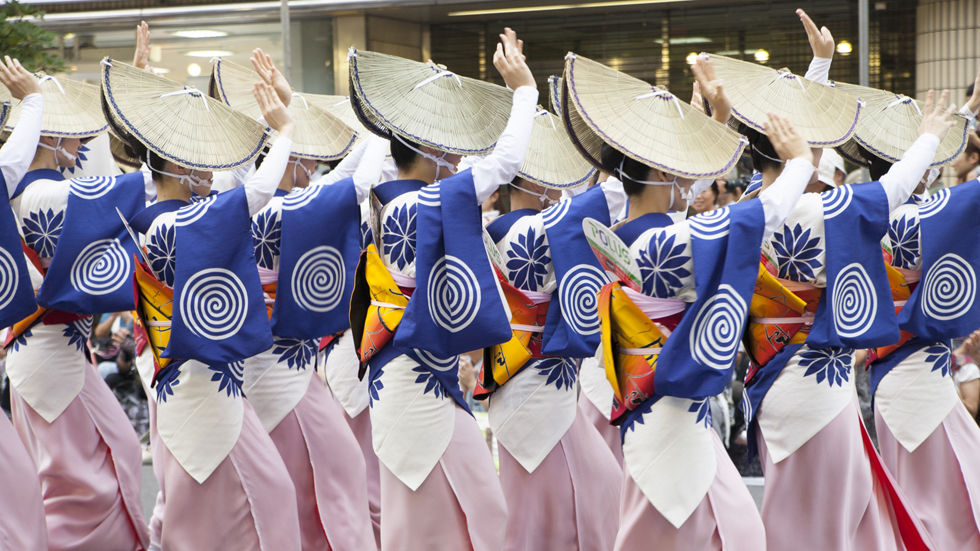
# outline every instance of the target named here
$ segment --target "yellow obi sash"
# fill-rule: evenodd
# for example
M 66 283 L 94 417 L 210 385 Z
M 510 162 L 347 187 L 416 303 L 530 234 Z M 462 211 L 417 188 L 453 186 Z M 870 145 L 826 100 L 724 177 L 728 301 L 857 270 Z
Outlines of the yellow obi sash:
M 654 393 L 654 375 L 659 354 L 668 337 L 628 296 L 618 281 L 605 285 L 600 291 L 598 301 L 602 350 L 606 376 L 614 391 L 614 401 L 611 422 L 617 424 L 625 414 L 639 406 Z M 680 320 L 680 314 L 665 319 L 668 330 L 674 328 Z
M 160 371 L 169 365 L 173 360 L 169 358 L 162 358 L 161 353 L 168 347 L 171 331 L 171 325 L 173 313 L 173 289 L 157 279 L 138 258 L 134 258 L 135 276 L 136 309 L 134 318 L 140 325 L 153 355 L 155 364 L 154 377 L 154 382 Z
M 804 330 L 811 323 L 821 291 L 815 287 L 816 295 L 812 311 L 808 313 L 808 302 L 786 287 L 794 283 L 778 279 L 768 271 L 765 265 L 760 263 L 759 274 L 749 308 L 749 316 L 743 341 L 749 356 L 756 365 L 764 365 L 783 349 L 788 344 L 795 344 L 804 342 L 808 332 Z M 803 291 L 801 287 L 796 290 L 802 294 L 806 292 L 813 293 L 809 288 Z
M 886 263 L 886 271 L 893 300 L 895 302 L 896 314 L 900 311 L 910 297 L 913 287 L 917 282 L 922 273 L 909 270 L 901 270 Z M 873 348 L 868 351 L 868 363 L 884 358 L 899 348 L 915 336 L 903 330 L 900 334 L 899 342 L 886 346 Z
M 355 284 L 351 299 L 350 312 L 351 328 L 360 361 L 364 364 L 380 352 L 391 340 L 401 320 L 410 298 L 410 292 L 400 289 L 378 253 L 376 246 L 372 243 L 362 252 L 355 276 Z
M 527 364 L 530 359 L 541 356 L 541 337 L 548 309 L 548 301 L 536 304 L 521 291 L 507 281 L 500 273 L 496 272 L 505 298 L 512 314 L 511 320 L 512 336 L 508 342 L 484 349 L 484 361 L 478 381 L 478 387 L 473 393 L 478 400 L 488 395 L 505 383 Z

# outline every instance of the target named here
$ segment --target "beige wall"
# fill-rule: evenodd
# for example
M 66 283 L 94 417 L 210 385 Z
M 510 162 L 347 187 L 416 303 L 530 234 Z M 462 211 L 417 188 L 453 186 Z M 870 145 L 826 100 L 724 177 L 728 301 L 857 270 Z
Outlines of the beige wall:
M 339 95 L 348 95 L 349 76 L 346 58 L 349 47 L 353 46 L 360 49 L 365 49 L 421 61 L 430 57 L 430 36 L 429 25 L 395 19 L 360 14 L 338 16 L 334 18 L 333 66 L 335 79 L 335 93 Z
M 963 103 L 966 87 L 973 82 L 980 67 L 980 0 L 919 0 L 916 27 L 916 95 L 922 97 L 931 88 L 938 89 L 949 88 L 954 100 L 959 104 Z

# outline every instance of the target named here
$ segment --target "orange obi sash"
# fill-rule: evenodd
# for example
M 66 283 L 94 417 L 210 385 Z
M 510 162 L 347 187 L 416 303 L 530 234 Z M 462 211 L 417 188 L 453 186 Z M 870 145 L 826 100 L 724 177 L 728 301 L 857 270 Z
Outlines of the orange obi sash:
M 85 315 L 77 314 L 51 309 L 38 305 L 35 312 L 12 325 L 3 344 L 4 348 L 9 347 L 14 341 L 39 323 L 52 325 L 57 324 L 65 324 L 82 319 Z M 44 267 L 38 254 L 24 243 L 22 238 L 21 243 L 24 254 L 42 276 L 46 275 L 47 271 Z
M 896 314 L 900 311 L 910 297 L 911 293 L 921 276 L 921 272 L 896 268 L 886 263 L 886 271 L 892 296 L 895 303 Z M 900 334 L 900 339 L 896 344 L 869 349 L 866 362 L 868 365 L 887 356 L 915 337 L 912 333 L 902 330 Z
M 142 336 L 152 352 L 155 366 L 153 380 L 155 382 L 160 372 L 174 361 L 169 358 L 163 358 L 161 355 L 169 343 L 173 313 L 173 289 L 157 279 L 137 256 L 134 260 L 135 269 L 134 276 L 134 290 L 136 297 L 136 308 L 134 317 L 140 329 L 136 334 Z
M 487 396 L 509 380 L 533 358 L 545 357 L 541 354 L 542 334 L 548 310 L 548 301 L 536 303 L 523 292 L 508 282 L 499 271 L 495 270 L 509 308 L 511 312 L 512 338 L 507 342 L 484 349 L 484 360 L 474 394 L 475 398 L 480 399 Z
M 355 283 L 350 306 L 349 314 L 354 340 L 359 358 L 363 365 L 380 352 L 392 339 L 408 304 L 411 292 L 398 286 L 379 254 L 376 247 L 372 242 L 362 253 L 355 275 Z
M 670 333 L 680 322 L 683 312 L 653 321 L 629 297 L 619 281 L 604 285 L 599 294 L 598 302 L 601 342 L 606 376 L 614 391 L 614 400 L 611 423 L 618 424 L 626 413 L 638 407 L 654 394 L 654 376 L 659 354 Z

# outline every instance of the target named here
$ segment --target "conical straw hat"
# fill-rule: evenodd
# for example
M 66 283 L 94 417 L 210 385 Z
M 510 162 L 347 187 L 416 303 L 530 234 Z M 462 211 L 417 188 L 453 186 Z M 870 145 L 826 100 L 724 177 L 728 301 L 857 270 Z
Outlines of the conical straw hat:
M 535 118 L 524 162 L 518 174 L 522 178 L 548 188 L 563 189 L 575 187 L 590 181 L 596 170 L 578 152 L 568 136 L 560 118 L 544 110 L 539 110 Z
M 40 80 L 41 92 L 44 98 L 44 107 L 42 117 L 41 136 L 72 138 L 89 138 L 105 132 L 108 126 L 101 111 L 99 90 L 97 86 L 67 79 L 61 79 L 44 75 L 34 75 Z M 4 128 L 9 131 L 13 129 L 19 120 L 21 108 L 21 101 L 13 99 L 11 112 Z
M 602 141 L 632 158 L 666 172 L 688 178 L 706 178 L 726 174 L 735 165 L 745 146 L 745 141 L 738 133 L 706 116 L 667 91 L 583 57 L 570 53 L 566 58 L 562 98 L 563 118 L 573 141 L 593 164 L 600 167 L 600 152 Z
M 549 89 L 549 99 L 551 108 L 553 112 L 560 115 L 562 112 L 561 99 L 563 80 L 560 76 L 552 75 L 548 77 Z
M 266 129 L 255 120 L 196 90 L 128 64 L 106 58 L 101 68 L 103 92 L 110 114 L 120 126 L 156 154 L 186 168 L 209 170 L 229 170 L 250 162 L 261 152 L 267 141 Z
M 852 140 L 842 145 L 839 149 L 844 156 L 861 165 L 866 165 L 867 161 L 858 151 L 855 142 L 874 155 L 891 162 L 898 162 L 904 153 L 918 137 L 918 129 L 921 122 L 923 103 L 908 97 L 879 89 L 844 83 L 833 83 L 835 88 L 863 101 L 864 105 Z M 968 128 L 967 120 L 961 116 L 956 116 L 954 126 L 946 135 L 937 150 L 930 166 L 940 166 L 953 160 L 965 147 Z
M 346 155 L 354 143 L 355 131 L 338 118 L 312 104 L 301 94 L 295 94 L 287 109 L 295 124 L 293 139 L 292 154 L 298 157 L 323 161 L 331 161 L 339 159 Z M 254 84 L 261 81 L 259 75 L 251 68 L 223 60 L 217 59 L 213 65 L 210 84 L 210 95 L 224 102 L 235 109 L 255 119 L 261 117 L 261 110 L 252 92 Z
M 839 145 L 849 139 L 856 126 L 860 109 L 858 101 L 854 98 L 830 87 L 807 80 L 784 69 L 778 70 L 757 64 L 738 60 L 715 54 L 700 54 L 708 56 L 717 78 L 723 81 L 725 93 L 731 102 L 733 117 L 765 135 L 763 124 L 770 112 L 788 119 L 800 135 L 813 147 L 831 147 Z
M 349 61 L 353 108 L 362 122 L 370 131 L 391 140 L 393 132 L 403 139 L 446 152 L 467 155 L 485 154 L 492 149 L 507 123 L 512 103 L 512 93 L 504 87 L 455 74 L 443 68 L 374 52 L 350 49 Z
M 310 105 L 314 105 L 323 110 L 338 118 L 357 133 L 359 138 L 367 131 L 354 112 L 349 96 L 329 95 L 322 94 L 303 93 L 301 94 Z

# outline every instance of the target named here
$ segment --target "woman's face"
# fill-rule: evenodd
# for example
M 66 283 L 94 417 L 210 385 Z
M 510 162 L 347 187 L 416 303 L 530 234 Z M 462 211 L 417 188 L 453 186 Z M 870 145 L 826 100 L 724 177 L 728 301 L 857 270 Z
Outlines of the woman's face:
M 702 213 L 715 208 L 715 196 L 713 191 L 710 187 L 703 191 L 695 197 L 692 205 L 696 212 Z
M 290 167 L 294 170 L 293 187 L 306 188 L 310 182 L 310 174 L 313 174 L 316 169 L 317 162 L 315 160 L 307 159 L 297 159 L 300 166 L 294 166 Z

